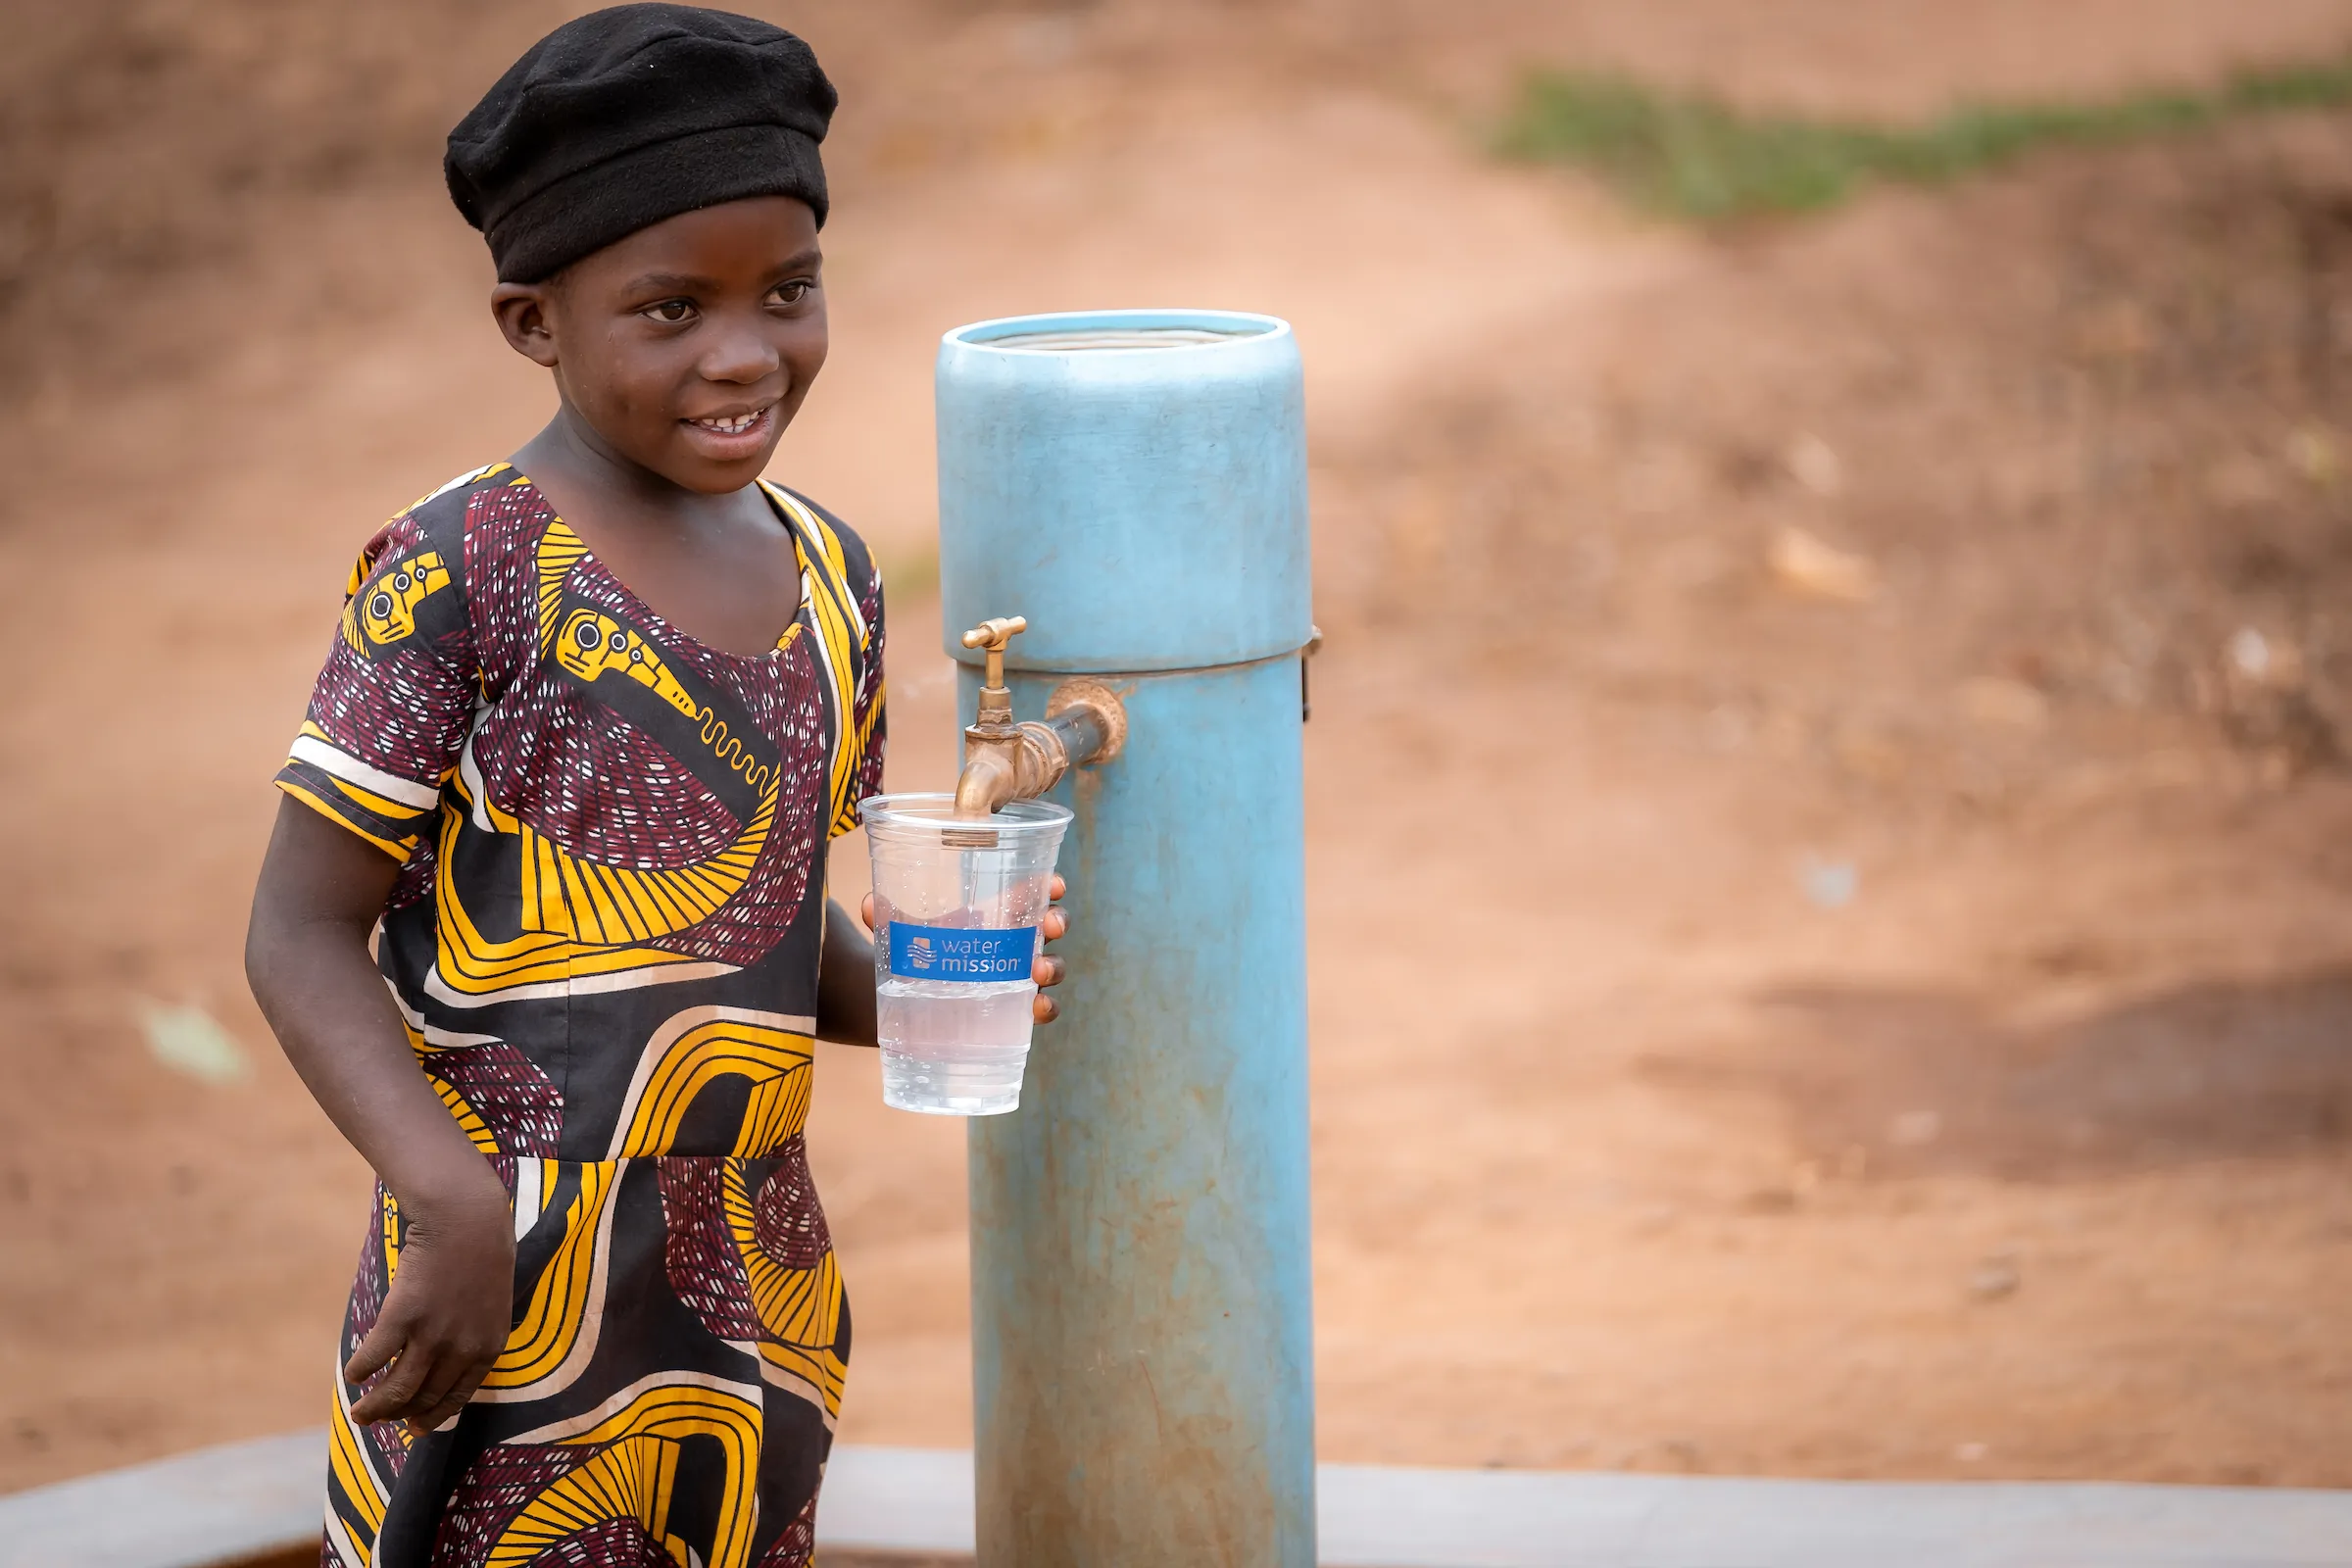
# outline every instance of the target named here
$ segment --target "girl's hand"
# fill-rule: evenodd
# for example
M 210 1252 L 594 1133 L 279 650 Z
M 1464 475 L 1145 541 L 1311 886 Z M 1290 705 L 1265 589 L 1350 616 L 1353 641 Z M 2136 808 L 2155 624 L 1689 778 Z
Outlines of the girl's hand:
M 1033 968 L 1033 978 L 1040 988 L 1033 1001 L 1033 1015 L 1037 1023 L 1049 1023 L 1058 1018 L 1058 1004 L 1045 989 L 1060 984 L 1066 976 L 1066 963 L 1051 954 L 1041 954 Z M 1066 935 L 1069 926 L 1068 915 L 1057 905 L 1067 892 L 1064 879 L 1057 874 L 1051 879 L 1050 899 L 1055 902 L 1043 916 L 1041 934 L 1044 942 L 1050 944 Z
M 392 1285 L 377 1320 L 343 1369 L 346 1381 L 358 1386 L 389 1364 L 390 1372 L 353 1404 L 351 1415 L 360 1424 L 404 1419 L 419 1438 L 459 1413 L 482 1382 L 506 1343 L 511 1328 L 514 1246 L 512 1209 L 503 1186 L 485 1161 L 480 1176 L 451 1198 L 402 1204 L 408 1222 Z
M 1050 1023 L 1058 1016 L 1058 1005 L 1045 989 L 1060 984 L 1066 976 L 1066 963 L 1053 955 L 1041 955 L 1033 969 L 1033 978 L 1040 989 L 1033 1001 L 1033 1015 L 1037 1023 Z M 1041 921 L 1043 941 L 1049 945 L 1066 935 L 1069 925 L 1068 916 L 1057 905 L 1066 893 L 1066 882 L 1057 874 L 1051 879 L 1050 897 L 1057 906 L 1050 908 Z M 861 901 L 859 912 L 869 934 L 875 932 L 875 902 L 870 892 Z

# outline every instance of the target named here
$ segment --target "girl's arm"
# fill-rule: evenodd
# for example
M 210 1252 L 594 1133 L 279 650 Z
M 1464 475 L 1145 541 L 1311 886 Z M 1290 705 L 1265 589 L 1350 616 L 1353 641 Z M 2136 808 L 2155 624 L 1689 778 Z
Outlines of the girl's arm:
M 351 1406 L 356 1422 L 407 1419 L 420 1435 L 455 1415 L 477 1388 L 506 1342 L 513 1314 L 514 1235 L 511 1200 L 493 1168 L 463 1131 L 418 1069 L 402 1018 L 368 952 L 368 940 L 400 867 L 361 838 L 292 799 L 283 799 L 257 888 L 246 948 L 248 983 L 288 1057 L 319 1104 L 389 1188 L 407 1224 L 397 1271 L 380 1315 L 345 1367 L 345 1379 L 358 1386 L 389 1364 L 390 1373 Z
M 839 1044 L 871 1048 L 877 1046 L 877 1028 L 874 960 L 871 941 L 859 934 L 847 911 L 837 903 L 828 899 L 817 988 L 816 1034 L 821 1039 Z

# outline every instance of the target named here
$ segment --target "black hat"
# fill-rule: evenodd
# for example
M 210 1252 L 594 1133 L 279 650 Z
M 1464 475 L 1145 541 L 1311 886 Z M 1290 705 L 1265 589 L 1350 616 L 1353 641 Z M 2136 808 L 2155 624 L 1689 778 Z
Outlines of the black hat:
M 821 226 L 828 204 L 818 149 L 838 98 L 805 42 L 773 24 L 733 14 L 675 4 L 633 4 L 598 11 L 560 26 L 524 53 L 450 134 L 445 157 L 446 181 L 460 211 L 487 239 L 502 281 L 534 282 L 626 235 L 678 214 L 747 197 L 784 194 L 806 201 Z

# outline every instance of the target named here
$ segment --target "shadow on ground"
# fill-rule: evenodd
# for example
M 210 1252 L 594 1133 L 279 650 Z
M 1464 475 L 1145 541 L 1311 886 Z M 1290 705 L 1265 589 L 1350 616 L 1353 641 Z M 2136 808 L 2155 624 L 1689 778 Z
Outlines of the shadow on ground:
M 1800 1144 L 1827 1160 L 1865 1163 L 1872 1176 L 1979 1175 L 2025 1182 L 2082 1178 L 2216 1160 L 2321 1153 L 2352 1141 L 2352 969 L 2333 969 L 2264 983 L 2201 983 L 2149 996 L 2057 1024 L 2004 1023 L 1991 998 L 1933 992 L 1814 987 L 1786 988 L 1759 998 L 1770 1026 L 1762 1044 L 1653 1054 L 1641 1063 L 1644 1074 L 1695 1088 L 1765 1093 L 1780 1102 Z M 2043 956 L 2053 969 L 2093 966 L 2096 954 L 2070 950 Z

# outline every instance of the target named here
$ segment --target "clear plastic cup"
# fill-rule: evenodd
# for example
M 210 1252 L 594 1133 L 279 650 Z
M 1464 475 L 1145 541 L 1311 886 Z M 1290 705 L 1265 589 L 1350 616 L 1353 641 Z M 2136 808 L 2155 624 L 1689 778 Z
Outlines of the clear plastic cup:
M 1017 1108 L 1033 1024 L 1034 969 L 1059 842 L 1073 813 L 1064 807 L 1034 801 L 1013 802 L 984 822 L 956 818 L 950 794 L 908 794 L 876 796 L 861 803 L 872 865 L 878 1026 L 885 1103 L 920 1113 L 968 1116 L 1004 1113 Z

